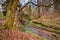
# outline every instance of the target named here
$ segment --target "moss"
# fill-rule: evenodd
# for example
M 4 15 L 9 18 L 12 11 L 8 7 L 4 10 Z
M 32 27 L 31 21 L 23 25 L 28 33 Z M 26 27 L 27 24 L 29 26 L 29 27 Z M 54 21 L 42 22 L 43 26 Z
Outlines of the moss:
M 30 31 L 28 30 L 24 31 L 27 32 L 29 34 L 34 34 Z
M 29 34 L 37 38 L 39 36 L 33 33 L 29 30 L 27 29 L 22 25 L 18 28 L 22 31 L 24 31 Z
M 0 26 L 0 31 L 5 29 L 5 27 Z
M 3 12 L 0 12 L 0 18 L 5 18 L 5 15 L 4 17 Z
M 29 30 L 26 30 L 25 32 L 37 38 L 39 37 L 39 36 L 33 33 Z
M 42 40 L 48 40 L 46 38 L 42 38 Z
M 30 24 L 34 26 L 34 27 L 41 28 L 48 31 L 58 34 L 60 34 L 60 30 L 55 29 L 51 28 L 49 28 L 46 26 L 44 26 L 40 24 L 36 24 L 31 21 L 29 21 L 28 24 Z
M 26 31 L 26 28 L 22 25 L 18 28 L 22 31 Z

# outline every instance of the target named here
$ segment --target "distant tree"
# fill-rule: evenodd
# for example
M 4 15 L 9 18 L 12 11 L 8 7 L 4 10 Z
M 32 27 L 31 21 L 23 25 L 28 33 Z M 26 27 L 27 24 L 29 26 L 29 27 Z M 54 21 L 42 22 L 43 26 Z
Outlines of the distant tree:
M 54 6 L 55 4 L 55 11 L 59 11 L 60 9 L 60 0 L 53 0 L 55 1 Z
M 9 1 L 6 0 L 6 2 L 5 0 L 3 4 L 2 2 L 2 8 L 4 16 L 6 16 L 6 10 L 7 2 Z
M 39 13 L 38 17 L 40 18 L 40 7 L 39 7 L 41 3 L 40 4 L 40 0 L 37 0 L 38 10 L 38 15 Z

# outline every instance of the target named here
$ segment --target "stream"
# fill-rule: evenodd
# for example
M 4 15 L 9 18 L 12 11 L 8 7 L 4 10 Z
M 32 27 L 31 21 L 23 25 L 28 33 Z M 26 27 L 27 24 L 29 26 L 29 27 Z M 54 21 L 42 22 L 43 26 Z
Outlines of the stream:
M 43 30 L 40 28 L 38 29 L 34 27 L 30 26 L 27 26 L 25 23 L 24 27 L 33 33 L 40 36 L 45 39 L 48 40 L 60 40 L 54 35 L 53 37 L 52 33 L 49 32 L 45 30 Z
M 33 33 L 40 36 L 41 37 L 47 40 L 60 40 L 60 39 L 58 39 L 58 37 L 56 37 L 55 33 L 53 36 L 51 32 L 44 30 L 40 28 L 37 28 L 37 27 L 31 26 L 30 25 L 28 26 L 28 24 L 23 24 L 24 27 Z M 3 22 L 2 20 L 0 24 Z M 57 35 L 58 36 L 58 35 Z

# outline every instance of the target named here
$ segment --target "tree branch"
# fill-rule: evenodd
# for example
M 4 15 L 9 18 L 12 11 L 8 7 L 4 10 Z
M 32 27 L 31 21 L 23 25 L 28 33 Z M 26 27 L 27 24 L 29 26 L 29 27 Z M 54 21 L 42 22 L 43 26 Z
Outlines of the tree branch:
M 58 0 L 55 0 L 53 3 L 53 4 L 47 5 L 38 5 L 32 2 L 27 2 L 24 6 L 20 8 L 19 12 L 27 5 L 31 3 L 32 4 L 39 7 L 41 6 L 50 7 L 52 5 Z

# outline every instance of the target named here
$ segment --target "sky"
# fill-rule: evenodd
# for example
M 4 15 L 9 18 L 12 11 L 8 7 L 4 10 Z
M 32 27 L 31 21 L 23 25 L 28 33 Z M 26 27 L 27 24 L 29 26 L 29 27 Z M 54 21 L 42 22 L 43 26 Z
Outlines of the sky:
M 20 3 L 23 5 L 29 1 L 27 0 L 20 0 Z M 36 3 L 38 1 L 36 0 L 32 0 L 32 2 Z M 25 2 L 24 3 L 24 1 L 25 1 Z
M 23 5 L 29 1 L 27 0 L 19 0 L 22 5 Z
M 26 4 L 28 1 L 29 0 L 19 0 L 22 5 Z M 38 1 L 36 0 L 32 0 L 33 3 L 34 1 L 34 3 Z M 0 0 L 0 2 L 3 2 L 7 0 L 5 0 Z M 0 12 L 2 9 L 1 4 L 0 6 Z

